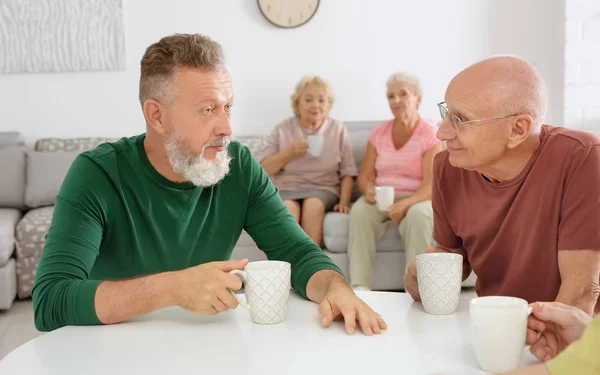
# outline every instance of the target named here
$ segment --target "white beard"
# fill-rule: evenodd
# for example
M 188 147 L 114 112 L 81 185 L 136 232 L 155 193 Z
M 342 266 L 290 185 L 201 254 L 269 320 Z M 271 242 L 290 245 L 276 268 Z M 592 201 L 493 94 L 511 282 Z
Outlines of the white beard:
M 202 187 L 209 187 L 215 185 L 220 181 L 229 173 L 231 157 L 228 152 L 227 147 L 230 140 L 226 137 L 203 146 L 200 155 L 193 155 L 186 143 L 182 140 L 178 139 L 173 131 L 167 138 L 164 147 L 167 158 L 174 171 L 184 177 L 195 185 Z M 222 145 L 226 147 L 225 150 L 217 152 L 214 160 L 208 160 L 203 157 L 206 147 L 215 145 Z

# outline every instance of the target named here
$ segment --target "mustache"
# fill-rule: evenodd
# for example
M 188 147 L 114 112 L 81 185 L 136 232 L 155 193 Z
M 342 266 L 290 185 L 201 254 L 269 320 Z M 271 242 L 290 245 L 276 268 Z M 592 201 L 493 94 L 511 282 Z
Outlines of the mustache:
M 225 146 L 229 145 L 230 141 L 230 138 L 228 137 L 223 137 L 213 141 L 209 144 L 206 146 Z

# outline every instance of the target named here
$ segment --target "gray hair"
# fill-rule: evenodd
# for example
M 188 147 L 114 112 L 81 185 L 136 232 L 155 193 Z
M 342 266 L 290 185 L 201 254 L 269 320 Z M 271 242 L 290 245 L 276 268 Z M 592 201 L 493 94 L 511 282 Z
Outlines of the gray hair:
M 222 49 L 219 43 L 212 41 L 209 37 L 198 34 L 174 34 L 163 38 L 148 47 L 141 61 L 141 70 L 139 90 L 139 99 L 142 105 L 148 99 L 163 101 L 173 98 L 171 87 L 173 83 L 177 66 L 191 67 L 211 70 L 215 70 L 224 64 L 224 57 Z
M 389 77 L 386 82 L 386 87 L 389 88 L 389 86 L 395 83 L 405 83 L 411 86 L 414 94 L 417 96 L 422 96 L 422 88 L 420 80 L 414 75 L 409 73 L 401 72 L 396 72 Z

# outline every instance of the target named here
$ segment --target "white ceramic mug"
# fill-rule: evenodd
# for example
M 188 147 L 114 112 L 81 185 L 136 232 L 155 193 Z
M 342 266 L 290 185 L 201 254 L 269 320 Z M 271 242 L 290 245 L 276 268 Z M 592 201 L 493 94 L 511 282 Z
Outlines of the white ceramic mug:
M 425 312 L 430 314 L 439 315 L 445 315 L 454 313 L 457 310 L 462 283 L 462 271 L 463 259 L 460 254 L 448 253 L 425 253 L 416 256 L 418 286 L 421 299 Z
M 291 267 L 290 263 L 281 261 L 258 261 L 247 264 L 243 271 L 239 270 L 230 271 L 240 278 L 244 284 L 246 301 L 241 300 L 234 292 L 233 294 L 244 308 L 249 311 L 253 322 L 260 324 L 275 324 L 283 321 L 287 312 L 287 303 L 290 291 L 291 283 Z
M 528 317 L 532 310 L 526 300 L 512 297 L 494 296 L 474 298 L 470 304 L 470 320 L 472 340 L 477 359 L 482 369 L 487 372 L 500 373 L 516 370 L 520 367 L 524 351 L 530 349 L 526 343 L 527 323 Z
M 377 186 L 375 189 L 375 193 L 376 203 L 379 210 L 383 211 L 387 211 L 388 208 L 393 205 L 394 201 L 395 193 L 394 187 L 390 186 Z
M 314 157 L 318 157 L 321 153 L 323 147 L 324 139 L 323 135 L 308 135 L 307 138 L 308 149 L 308 153 Z

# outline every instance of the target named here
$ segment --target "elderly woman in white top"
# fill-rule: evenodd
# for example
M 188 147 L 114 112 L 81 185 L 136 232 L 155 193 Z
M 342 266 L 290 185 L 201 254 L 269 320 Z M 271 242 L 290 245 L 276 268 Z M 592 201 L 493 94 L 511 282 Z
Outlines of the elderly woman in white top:
M 272 178 L 273 183 L 279 190 L 282 199 L 296 220 L 317 245 L 321 246 L 322 242 L 324 216 L 326 212 L 332 210 L 348 214 L 353 187 L 353 177 L 357 175 L 357 168 L 352 153 L 351 144 L 345 126 L 339 121 L 329 117 L 334 98 L 331 88 L 321 77 L 303 77 L 297 85 L 291 99 L 294 116 L 285 120 L 276 127 L 268 139 L 268 144 L 259 160 L 265 170 Z

